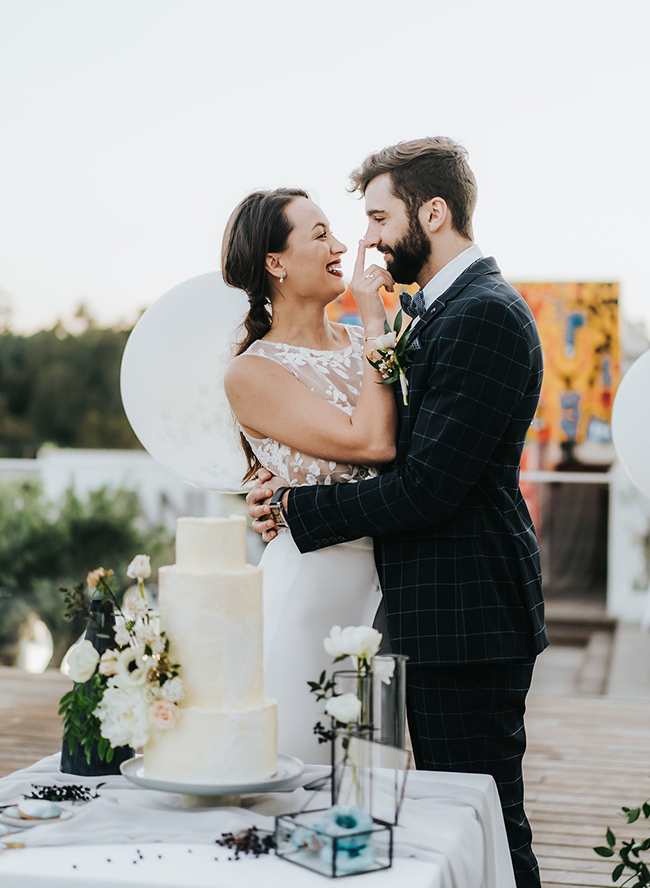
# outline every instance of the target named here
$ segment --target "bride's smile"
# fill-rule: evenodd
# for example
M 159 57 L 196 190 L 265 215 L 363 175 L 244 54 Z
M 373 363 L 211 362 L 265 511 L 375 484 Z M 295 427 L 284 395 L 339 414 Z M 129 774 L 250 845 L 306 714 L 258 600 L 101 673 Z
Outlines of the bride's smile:
M 309 199 L 298 197 L 291 202 L 285 212 L 292 227 L 286 251 L 269 256 L 270 270 L 276 279 L 277 296 L 286 299 L 292 297 L 317 297 L 330 303 L 345 291 L 340 257 L 347 252 L 347 247 L 334 236 L 327 218 L 321 209 Z M 284 274 L 284 278 L 281 285 L 279 280 Z

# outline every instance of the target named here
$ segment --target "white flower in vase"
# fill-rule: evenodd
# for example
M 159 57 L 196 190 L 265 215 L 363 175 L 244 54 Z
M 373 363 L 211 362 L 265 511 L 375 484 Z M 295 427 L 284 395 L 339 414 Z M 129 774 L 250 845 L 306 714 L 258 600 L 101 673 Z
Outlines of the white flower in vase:
M 140 592 L 139 587 L 132 587 L 125 592 L 122 605 L 122 610 L 131 620 L 135 620 L 139 617 L 143 616 L 147 613 L 148 609 L 146 600 Z
M 160 634 L 159 619 L 156 617 L 148 620 L 138 619 L 133 630 L 138 643 L 148 645 L 153 649 L 156 644 L 156 640 L 160 638 Z M 153 651 L 156 653 L 162 653 L 162 651 Z
M 71 649 L 67 659 L 69 675 L 75 683 L 83 683 L 87 681 L 92 677 L 99 662 L 100 658 L 99 654 L 93 645 L 89 640 L 84 640 Z
M 146 699 L 144 688 L 123 683 L 123 677 L 119 676 L 109 680 L 109 685 L 95 711 L 101 723 L 101 733 L 113 747 L 128 746 L 136 748 L 144 745 L 149 738 L 150 732 L 149 709 Z
M 119 647 L 123 647 L 129 644 L 131 636 L 126 627 L 125 619 L 121 615 L 117 615 L 115 621 L 115 642 Z
M 379 678 L 385 685 L 390 685 L 395 671 L 395 660 L 391 657 L 379 657 L 372 660 L 372 671 L 373 675 Z
M 362 709 L 362 704 L 358 697 L 352 693 L 346 693 L 341 695 L 328 699 L 325 708 L 325 712 L 339 722 L 343 724 L 347 724 L 358 721 L 361 715 Z
M 127 577 L 138 580 L 145 580 L 151 576 L 151 563 L 150 556 L 143 554 L 134 556 L 134 558 L 127 568 L 126 573 Z
M 139 645 L 135 647 L 129 647 L 121 652 L 117 664 L 117 674 L 121 684 L 126 686 L 141 687 L 147 683 L 148 679 L 149 673 L 153 665 L 152 661 L 145 657 L 144 649 L 144 645 Z
M 378 653 L 382 638 L 381 633 L 369 626 L 350 626 L 343 629 L 339 626 L 333 626 L 330 632 L 330 636 L 324 640 L 324 647 L 327 653 L 335 658 L 350 656 L 363 660 L 369 660 Z
M 160 634 L 156 634 L 151 644 L 151 647 L 154 654 L 158 655 L 162 655 L 165 651 L 166 642 L 164 637 Z
M 164 699 L 173 703 L 181 702 L 185 695 L 185 689 L 182 681 L 180 677 L 176 676 L 163 683 L 161 690 L 161 695 Z

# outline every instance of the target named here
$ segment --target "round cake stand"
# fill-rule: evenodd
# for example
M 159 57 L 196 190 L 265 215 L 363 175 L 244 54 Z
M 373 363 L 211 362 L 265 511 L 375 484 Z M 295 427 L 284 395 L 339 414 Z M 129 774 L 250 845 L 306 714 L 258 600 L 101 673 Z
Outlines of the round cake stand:
M 185 808 L 190 807 L 217 807 L 240 806 L 242 795 L 278 791 L 293 787 L 296 780 L 304 771 L 304 763 L 296 757 L 278 754 L 278 771 L 270 778 L 247 783 L 212 784 L 208 783 L 183 783 L 155 778 L 146 775 L 142 755 L 136 756 L 122 763 L 120 769 L 123 776 L 133 783 L 148 789 L 181 794 L 181 806 Z

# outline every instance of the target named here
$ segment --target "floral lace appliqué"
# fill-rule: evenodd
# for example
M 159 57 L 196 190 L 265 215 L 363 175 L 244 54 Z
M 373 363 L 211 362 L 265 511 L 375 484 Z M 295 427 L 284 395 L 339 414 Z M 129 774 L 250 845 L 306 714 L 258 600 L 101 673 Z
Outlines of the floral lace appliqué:
M 349 415 L 353 413 L 359 397 L 363 372 L 363 333 L 362 328 L 346 325 L 351 344 L 340 351 L 319 351 L 291 345 L 261 340 L 255 343 L 247 350 L 246 354 L 260 356 L 277 362 L 287 369 L 313 392 Z M 354 482 L 377 476 L 379 471 L 374 467 L 344 464 L 291 450 L 289 446 L 269 438 L 261 439 L 252 438 L 244 433 L 255 454 L 262 465 L 274 474 L 287 479 L 291 486 L 302 486 L 340 482 Z

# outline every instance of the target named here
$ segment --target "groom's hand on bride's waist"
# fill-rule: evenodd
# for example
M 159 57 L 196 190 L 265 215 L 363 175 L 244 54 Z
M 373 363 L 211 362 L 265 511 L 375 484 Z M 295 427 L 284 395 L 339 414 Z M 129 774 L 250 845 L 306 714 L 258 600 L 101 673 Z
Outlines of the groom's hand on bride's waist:
M 258 480 L 246 497 L 249 513 L 253 521 L 253 529 L 262 535 L 263 541 L 268 542 L 276 536 L 278 532 L 275 522 L 271 516 L 269 502 L 274 491 L 279 488 L 288 486 L 287 482 L 265 469 L 260 469 L 257 474 Z

